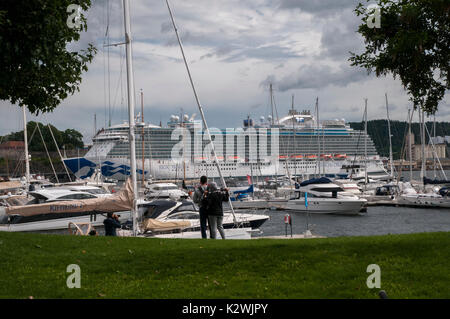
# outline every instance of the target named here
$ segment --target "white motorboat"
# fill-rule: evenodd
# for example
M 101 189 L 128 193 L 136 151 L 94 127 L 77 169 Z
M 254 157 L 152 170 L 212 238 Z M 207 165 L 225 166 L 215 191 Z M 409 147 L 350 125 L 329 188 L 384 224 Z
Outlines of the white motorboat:
M 154 183 L 152 184 L 148 184 L 144 193 L 147 199 L 153 199 L 168 198 L 177 200 L 179 199 L 188 198 L 189 194 L 179 189 L 179 188 L 176 184 L 170 183 Z
M 141 206 L 147 208 L 142 217 L 143 219 L 148 218 L 155 219 L 164 222 L 176 221 L 180 222 L 181 221 L 186 222 L 189 226 L 184 229 L 186 231 L 196 231 L 200 230 L 200 222 L 198 210 L 191 200 L 176 201 L 167 199 L 163 199 L 159 200 L 155 200 L 144 204 Z M 236 223 L 232 213 L 228 212 L 224 212 L 223 224 L 224 228 L 235 228 L 236 226 L 243 227 L 250 227 L 253 229 L 259 228 L 262 224 L 270 218 L 270 217 L 266 215 L 243 213 L 235 213 Z
M 434 193 L 418 193 L 414 194 L 411 193 L 407 194 L 402 194 L 397 197 L 397 204 L 401 206 L 415 207 L 424 208 L 450 208 L 450 197 Z
M 296 191 L 296 197 L 289 200 L 285 209 L 303 212 L 316 213 L 354 215 L 364 212 L 364 207 L 367 203 L 367 200 L 361 199 L 354 195 L 349 193 L 345 194 L 344 190 L 329 179 L 324 177 L 317 179 L 312 179 L 301 183 L 299 188 Z
M 109 211 L 118 214 L 120 223 L 128 220 L 132 217 L 130 212 L 133 206 L 133 198 L 130 183 L 127 183 L 121 192 L 110 196 L 98 196 L 85 192 L 73 191 L 69 189 L 44 189 L 28 193 L 35 198 L 25 205 L 14 205 L 9 198 L 4 201 L 6 207 L 0 207 L 0 231 L 8 231 L 12 232 L 23 231 L 43 231 L 67 229 L 70 223 L 90 223 L 94 226 L 103 226 L 103 222 Z

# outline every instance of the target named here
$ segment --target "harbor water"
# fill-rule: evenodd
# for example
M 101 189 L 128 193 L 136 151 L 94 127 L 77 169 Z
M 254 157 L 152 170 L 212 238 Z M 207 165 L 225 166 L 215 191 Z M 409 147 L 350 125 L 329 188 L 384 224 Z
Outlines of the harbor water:
M 350 236 L 362 236 L 411 233 L 429 232 L 450 231 L 450 210 L 446 209 L 425 209 L 401 207 L 391 207 L 379 206 L 377 207 L 368 207 L 367 212 L 356 216 L 324 214 L 312 214 L 300 213 L 289 211 L 281 211 L 269 210 L 263 213 L 270 216 L 270 220 L 266 221 L 260 228 L 262 232 L 261 234 L 254 234 L 254 237 L 261 236 L 277 236 L 285 234 L 285 230 L 284 217 L 286 213 L 291 215 L 293 234 L 300 234 L 305 232 L 308 218 L 309 228 L 313 235 L 329 237 Z M 290 234 L 290 229 L 288 225 L 288 237 Z
M 367 208 L 367 212 L 356 216 L 350 216 L 326 214 L 309 214 L 309 228 L 313 234 L 327 237 L 350 236 L 362 236 L 427 232 L 450 231 L 450 209 L 416 208 L 387 206 L 374 206 Z M 285 214 L 291 214 L 293 234 L 300 234 L 305 232 L 307 223 L 307 217 L 305 213 L 300 213 L 289 211 L 273 211 L 269 210 L 264 213 L 268 215 L 272 218 L 260 227 L 262 234 L 255 234 L 255 236 L 276 236 L 285 234 L 285 229 L 284 218 Z M 420 171 L 413 171 L 413 180 L 420 181 Z M 409 172 L 403 171 L 401 175 L 405 181 L 409 181 Z M 435 174 L 431 171 L 426 172 L 427 177 L 433 179 Z M 437 178 L 443 179 L 442 173 L 438 170 Z M 450 171 L 446 169 L 445 174 L 450 179 Z M 288 226 L 288 235 L 290 235 L 290 229 Z

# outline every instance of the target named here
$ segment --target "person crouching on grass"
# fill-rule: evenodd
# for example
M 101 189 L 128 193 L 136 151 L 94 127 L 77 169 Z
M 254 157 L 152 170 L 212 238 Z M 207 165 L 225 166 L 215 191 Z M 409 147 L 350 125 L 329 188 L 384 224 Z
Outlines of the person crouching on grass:
M 218 230 L 222 238 L 225 239 L 225 234 L 223 226 L 223 208 L 222 204 L 224 201 L 228 201 L 229 197 L 228 189 L 224 189 L 218 190 L 216 183 L 212 183 L 208 184 L 207 190 L 205 193 L 207 200 L 207 211 L 210 228 L 210 235 L 211 239 L 216 239 L 217 234 L 216 229 Z
M 117 228 L 121 229 L 121 224 L 120 224 L 118 215 L 111 213 L 107 213 L 107 218 L 103 221 L 105 229 L 105 236 L 117 236 L 116 229 Z

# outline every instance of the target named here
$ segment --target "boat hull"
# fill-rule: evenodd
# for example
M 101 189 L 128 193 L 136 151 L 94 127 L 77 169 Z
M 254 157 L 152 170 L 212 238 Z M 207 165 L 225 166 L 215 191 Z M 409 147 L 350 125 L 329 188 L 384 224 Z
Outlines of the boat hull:
M 305 199 L 292 199 L 288 201 L 286 206 L 286 210 L 291 210 L 300 212 L 304 212 L 322 214 L 331 214 L 352 215 L 356 215 L 362 212 L 363 207 L 367 202 L 366 200 L 352 199 L 312 198 L 308 200 L 308 207 L 305 206 Z

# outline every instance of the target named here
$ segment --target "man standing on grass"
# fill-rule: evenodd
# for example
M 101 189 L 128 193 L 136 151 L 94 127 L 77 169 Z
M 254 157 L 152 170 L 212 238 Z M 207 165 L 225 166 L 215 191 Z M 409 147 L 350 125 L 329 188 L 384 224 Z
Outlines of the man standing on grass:
M 200 180 L 200 184 L 196 189 L 193 196 L 193 200 L 199 207 L 200 223 L 201 235 L 203 239 L 206 239 L 207 237 L 206 231 L 207 227 L 207 218 L 206 204 L 205 193 L 207 186 L 207 177 L 205 176 L 201 176 Z
M 229 196 L 228 189 L 218 189 L 216 183 L 213 182 L 208 185 L 206 193 L 207 203 L 207 209 L 208 219 L 210 227 L 211 239 L 216 239 L 217 235 L 217 229 L 224 240 L 225 238 L 225 234 L 223 226 L 223 208 L 222 203 L 229 200 Z

